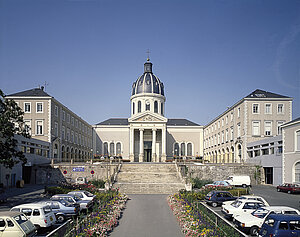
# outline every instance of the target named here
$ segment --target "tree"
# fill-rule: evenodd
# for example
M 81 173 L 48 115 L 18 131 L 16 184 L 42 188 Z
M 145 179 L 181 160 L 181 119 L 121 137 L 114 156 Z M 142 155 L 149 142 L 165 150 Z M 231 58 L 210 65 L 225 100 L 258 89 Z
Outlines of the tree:
M 4 165 L 4 167 L 11 169 L 13 166 L 21 161 L 24 165 L 27 161 L 27 160 L 22 151 L 17 150 L 17 141 L 14 137 L 15 133 L 16 134 L 29 138 L 30 136 L 27 128 L 26 130 L 25 124 L 23 118 L 24 113 L 14 100 L 6 99 L 4 94 L 0 88 L 0 164 Z

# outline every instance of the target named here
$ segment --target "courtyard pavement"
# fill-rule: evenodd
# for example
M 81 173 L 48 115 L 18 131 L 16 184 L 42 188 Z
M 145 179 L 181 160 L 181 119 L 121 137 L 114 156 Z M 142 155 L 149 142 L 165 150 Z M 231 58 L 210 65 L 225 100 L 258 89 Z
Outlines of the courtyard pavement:
M 149 195 L 141 195 L 127 195 L 130 199 L 127 203 L 122 217 L 120 220 L 119 226 L 116 227 L 110 235 L 112 237 L 180 237 L 185 237 L 181 232 L 179 225 L 176 219 L 168 205 L 167 200 L 167 195 L 161 195 L 157 194 Z

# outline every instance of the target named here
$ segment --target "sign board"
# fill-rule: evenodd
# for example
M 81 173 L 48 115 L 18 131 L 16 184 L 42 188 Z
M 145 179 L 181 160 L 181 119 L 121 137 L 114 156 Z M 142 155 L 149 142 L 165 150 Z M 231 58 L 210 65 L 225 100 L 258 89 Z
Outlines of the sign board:
M 74 167 L 73 170 L 73 172 L 84 172 L 84 167 Z

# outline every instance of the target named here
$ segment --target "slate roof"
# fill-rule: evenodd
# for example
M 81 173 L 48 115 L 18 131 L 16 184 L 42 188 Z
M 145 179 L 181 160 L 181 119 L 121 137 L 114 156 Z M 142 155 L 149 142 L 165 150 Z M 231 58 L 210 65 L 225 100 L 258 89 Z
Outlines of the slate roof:
M 51 97 L 50 95 L 45 92 L 45 91 L 40 88 L 36 88 L 28 90 L 20 92 L 19 92 L 12 94 L 6 96 L 16 97 L 20 97 L 18 96 L 23 97 L 24 95 L 24 97 L 28 96 L 29 97 L 35 97 L 33 96 L 40 97 Z
M 244 98 L 291 98 L 289 97 L 277 94 L 270 92 L 265 91 L 258 89 L 257 89 L 251 93 L 247 96 Z
M 200 125 L 190 121 L 186 119 L 168 119 L 167 126 L 200 126 Z M 127 118 L 111 118 L 97 124 L 95 125 L 128 125 L 129 123 Z
M 108 119 L 104 121 L 97 124 L 95 125 L 128 125 L 128 119 L 126 118 L 112 118 Z
M 168 119 L 167 124 L 167 126 L 201 126 L 198 124 L 193 122 L 186 119 Z

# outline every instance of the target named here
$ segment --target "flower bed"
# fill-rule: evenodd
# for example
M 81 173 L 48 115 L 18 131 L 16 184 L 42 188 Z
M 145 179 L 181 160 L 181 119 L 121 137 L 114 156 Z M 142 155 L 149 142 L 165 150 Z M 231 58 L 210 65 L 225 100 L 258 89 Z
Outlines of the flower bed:
M 113 194 L 111 199 L 106 201 L 102 200 L 102 204 L 98 208 L 88 215 L 71 230 L 67 236 L 74 236 L 72 235 L 81 236 L 102 236 L 100 237 L 108 236 L 109 232 L 111 232 L 116 225 L 117 227 L 120 218 L 122 214 L 122 211 L 125 207 L 127 199 L 128 199 L 126 195 L 120 194 L 116 192 Z
M 173 194 L 175 195 L 170 195 L 168 198 L 168 203 L 170 207 L 177 219 L 182 230 L 186 237 L 199 236 L 220 236 L 215 232 L 217 232 L 205 219 L 200 216 L 202 215 L 195 215 L 194 211 L 191 205 L 188 204 L 180 195 L 181 194 Z
M 191 204 L 190 202 L 185 199 L 184 195 L 180 194 L 169 195 L 168 199 L 168 203 L 173 212 L 177 219 L 182 230 L 186 237 L 212 236 L 215 237 L 228 236 L 232 237 L 241 236 L 231 227 L 219 220 L 217 227 L 215 222 L 213 221 L 216 217 L 213 213 L 209 213 L 205 208 L 198 207 L 197 209 L 195 204 L 196 202 Z

